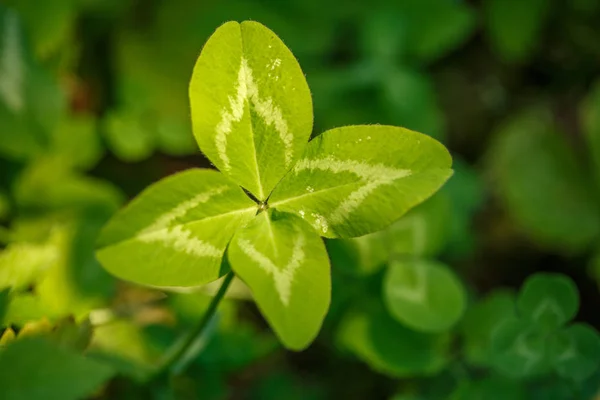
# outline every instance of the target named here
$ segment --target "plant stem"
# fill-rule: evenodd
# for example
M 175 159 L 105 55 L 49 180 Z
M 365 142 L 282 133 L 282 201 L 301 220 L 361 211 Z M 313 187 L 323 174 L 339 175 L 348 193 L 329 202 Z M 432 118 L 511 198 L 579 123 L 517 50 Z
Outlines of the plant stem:
M 213 298 L 199 323 L 190 331 L 185 339 L 181 341 L 177 348 L 173 351 L 169 355 L 155 373 L 153 379 L 155 379 L 166 374 L 170 373 L 172 369 L 184 359 L 190 350 L 202 335 L 212 319 L 220 302 L 224 296 L 234 276 L 233 271 L 229 271 L 225 276 L 224 280 L 215 296 Z

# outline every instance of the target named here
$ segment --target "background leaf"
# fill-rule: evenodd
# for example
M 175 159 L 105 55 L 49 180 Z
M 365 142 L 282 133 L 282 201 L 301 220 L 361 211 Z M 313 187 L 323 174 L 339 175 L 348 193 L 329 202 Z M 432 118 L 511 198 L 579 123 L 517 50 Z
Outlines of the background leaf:
M 413 329 L 426 332 L 442 332 L 450 329 L 461 317 L 465 308 L 466 298 L 465 291 L 460 281 L 446 265 L 434 261 L 414 259 L 412 260 L 392 261 L 387 271 L 384 281 L 384 300 L 388 310 L 392 316 Z
M 539 324 L 544 329 L 552 330 L 559 327 L 574 318 L 579 308 L 579 295 L 577 287 L 573 281 L 567 277 L 558 274 L 544 273 L 538 273 L 528 278 L 523 285 L 520 291 L 517 301 L 517 307 L 519 315 L 523 318 Z
M 107 366 L 50 343 L 45 339 L 32 337 L 15 341 L 0 353 L 0 394 L 3 399 L 11 400 L 47 398 L 76 399 L 90 395 L 115 373 Z

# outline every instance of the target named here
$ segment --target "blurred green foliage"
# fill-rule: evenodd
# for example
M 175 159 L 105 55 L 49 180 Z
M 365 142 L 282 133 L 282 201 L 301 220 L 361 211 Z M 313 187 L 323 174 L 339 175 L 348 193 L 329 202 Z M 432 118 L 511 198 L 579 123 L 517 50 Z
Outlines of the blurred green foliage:
M 169 399 L 277 398 L 436 399 L 592 399 L 598 395 L 600 244 L 600 2 L 596 0 L 487 0 L 323 1 L 59 0 L 3 0 L 0 5 L 0 399 L 154 398 Z M 274 30 L 299 59 L 312 89 L 316 133 L 332 127 L 357 123 L 382 123 L 409 127 L 442 140 L 454 154 L 455 174 L 441 192 L 382 232 L 351 240 L 331 240 L 326 243 L 332 263 L 333 302 L 319 339 L 306 351 L 295 355 L 285 352 L 266 328 L 241 281 L 228 295 L 211 327 L 189 354 L 185 370 L 167 380 L 149 380 L 175 341 L 201 318 L 214 290 L 169 294 L 120 282 L 103 271 L 92 254 L 98 230 L 126 201 L 150 183 L 181 169 L 210 165 L 198 152 L 191 131 L 187 88 L 195 60 L 208 36 L 224 21 L 255 19 Z

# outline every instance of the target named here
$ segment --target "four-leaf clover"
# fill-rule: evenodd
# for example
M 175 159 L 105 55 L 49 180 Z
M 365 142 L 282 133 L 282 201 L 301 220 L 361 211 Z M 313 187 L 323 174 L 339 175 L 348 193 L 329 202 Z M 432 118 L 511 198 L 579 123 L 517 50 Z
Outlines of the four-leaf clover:
M 259 308 L 286 347 L 297 350 L 304 348 L 316 337 L 329 306 L 331 286 L 329 260 L 321 237 L 338 238 L 361 236 L 384 228 L 433 194 L 451 175 L 451 157 L 443 145 L 428 136 L 402 128 L 387 126 L 348 126 L 327 131 L 309 141 L 313 124 L 311 95 L 300 66 L 289 50 L 273 32 L 256 22 L 228 22 L 220 27 L 208 40 L 195 66 L 189 89 L 194 134 L 201 150 L 220 171 L 193 169 L 173 175 L 149 187 L 111 220 L 100 235 L 97 256 L 105 268 L 120 278 L 141 284 L 163 287 L 193 287 L 216 280 L 231 268 L 250 288 Z M 228 263 L 222 262 L 227 249 Z

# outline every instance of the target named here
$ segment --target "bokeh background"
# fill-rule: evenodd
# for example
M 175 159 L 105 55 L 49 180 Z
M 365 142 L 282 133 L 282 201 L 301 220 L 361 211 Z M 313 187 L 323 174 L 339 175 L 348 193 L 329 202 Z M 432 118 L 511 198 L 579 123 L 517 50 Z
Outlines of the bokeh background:
M 456 363 L 456 353 L 469 355 L 470 338 L 463 333 L 471 311 L 481 298 L 502 288 L 517 288 L 536 271 L 561 272 L 576 280 L 582 299 L 578 320 L 600 327 L 600 0 L 355 0 L 222 1 L 210 0 L 1 0 L 0 5 L 0 286 L 12 286 L 3 326 L 51 330 L 71 316 L 80 321 L 89 317 L 94 330 L 87 352 L 114 364 L 121 374 L 96 393 L 94 398 L 148 398 L 149 389 L 137 382 L 177 336 L 199 318 L 209 299 L 204 293 L 171 295 L 117 281 L 104 272 L 93 257 L 94 240 L 100 227 L 127 200 L 158 179 L 189 167 L 212 167 L 197 148 L 191 132 L 187 87 L 195 60 L 208 36 L 225 20 L 257 20 L 274 30 L 298 58 L 312 91 L 315 116 L 314 135 L 340 125 L 377 123 L 403 126 L 431 135 L 449 147 L 455 159 L 455 175 L 438 195 L 410 215 L 427 233 L 418 255 L 444 264 L 458 275 L 470 298 L 465 317 L 450 331 L 412 356 L 423 360 L 390 370 L 374 360 L 343 318 L 357 304 L 379 296 L 385 261 L 378 260 L 376 246 L 363 242 L 329 242 L 334 284 L 332 308 L 317 342 L 300 354 L 282 350 L 241 285 L 231 294 L 242 299 L 224 302 L 218 319 L 187 375 L 151 393 L 177 393 L 180 398 L 287 399 L 446 398 L 468 377 L 486 376 L 485 368 Z M 564 389 L 538 382 L 494 381 L 509 394 L 499 398 L 545 398 Z M 414 255 L 414 233 L 410 227 L 398 238 L 398 254 Z M 592 382 L 588 394 L 599 387 Z

